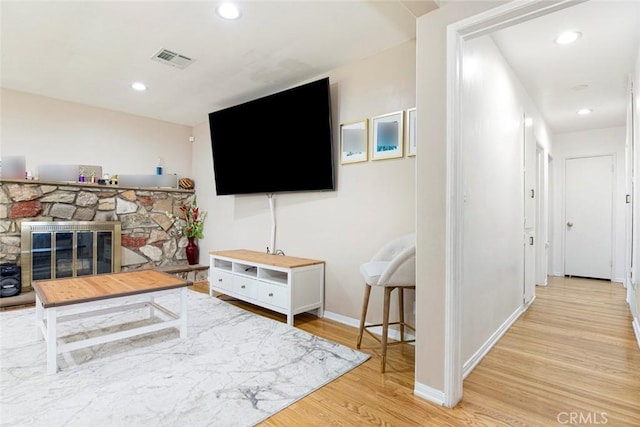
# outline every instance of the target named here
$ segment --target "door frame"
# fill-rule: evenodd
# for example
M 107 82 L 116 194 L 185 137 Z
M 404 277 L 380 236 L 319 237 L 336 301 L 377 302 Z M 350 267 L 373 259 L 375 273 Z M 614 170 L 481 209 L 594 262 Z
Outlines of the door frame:
M 540 228 L 538 212 L 538 204 L 540 196 L 538 185 L 539 181 L 538 154 L 538 145 L 533 124 L 533 117 L 524 112 L 522 121 L 521 180 L 522 196 L 523 250 L 523 290 L 522 301 L 524 306 L 529 307 L 535 299 L 535 288 L 537 280 L 539 236 L 537 232 Z M 527 156 L 530 147 L 535 154 L 533 161 Z M 528 281 L 530 268 L 532 271 L 532 282 Z M 533 217 L 529 219 L 528 210 L 532 210 Z M 528 199 L 533 199 L 532 206 L 528 204 Z M 533 168 L 526 167 L 533 162 Z M 528 189 L 527 184 L 534 187 Z
M 452 408 L 462 399 L 463 389 L 463 365 L 461 353 L 462 317 L 463 225 L 463 207 L 464 203 L 462 145 L 461 137 L 462 129 L 461 109 L 463 49 L 464 42 L 485 34 L 561 10 L 588 0 L 559 0 L 555 1 L 537 0 L 523 0 L 510 2 L 448 25 L 446 32 L 447 77 L 446 138 L 447 153 L 446 166 L 446 232 L 445 242 L 446 250 L 445 273 L 444 362 L 443 405 Z
M 610 277 L 609 281 L 613 281 L 616 262 L 615 256 L 616 242 L 615 236 L 616 224 L 616 185 L 617 171 L 616 169 L 617 161 L 615 152 L 602 153 L 579 156 L 573 156 L 565 157 L 563 165 L 562 188 L 561 200 L 562 206 L 562 222 L 560 226 L 563 231 L 561 234 L 561 239 L 562 251 L 561 255 L 562 275 L 566 275 L 565 263 L 566 261 L 566 229 L 565 225 L 567 222 L 566 204 L 567 186 L 566 180 L 567 162 L 572 160 L 601 157 L 611 157 L 612 165 L 612 178 L 611 201 L 611 241 L 610 266 Z
M 625 208 L 625 230 L 629 230 L 626 234 L 624 264 L 624 286 L 629 289 L 628 293 L 630 294 L 633 287 L 634 245 L 633 233 L 634 229 L 634 210 L 636 207 L 634 198 L 635 174 L 634 166 L 635 156 L 635 143 L 636 139 L 634 134 L 635 104 L 636 91 L 633 80 L 630 80 L 628 89 L 629 93 L 629 98 L 627 110 L 627 129 L 625 153 L 625 195 L 626 199 Z M 632 300 L 631 296 L 627 299 Z
M 547 174 L 548 160 L 544 148 L 539 145 L 534 128 L 534 136 L 536 139 L 536 155 L 537 183 L 537 189 L 538 195 L 536 199 L 536 237 L 538 244 L 536 248 L 536 286 L 547 286 L 548 266 L 547 262 L 549 249 L 548 234 L 549 225 L 548 224 L 548 190 L 547 185 L 548 181 Z

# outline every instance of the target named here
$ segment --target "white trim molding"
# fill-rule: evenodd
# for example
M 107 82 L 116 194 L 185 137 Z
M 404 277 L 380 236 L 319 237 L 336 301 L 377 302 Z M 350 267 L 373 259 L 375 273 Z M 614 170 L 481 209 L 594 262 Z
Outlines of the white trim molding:
M 359 320 L 357 319 L 346 316 L 325 310 L 324 313 L 324 318 L 326 318 L 352 327 L 359 328 Z
M 533 301 L 533 299 L 527 306 L 521 307 L 515 310 L 476 352 L 471 358 L 464 363 L 463 370 L 463 378 L 466 378 L 482 359 L 496 344 L 499 340 L 520 316 L 530 306 Z
M 633 322 L 632 324 L 638 346 L 640 349 L 640 322 L 638 318 L 639 317 L 635 317 Z
M 445 396 L 443 392 L 420 383 L 415 382 L 414 389 L 414 395 L 441 406 L 444 406 Z
M 330 319 L 339 323 L 359 329 L 359 319 L 357 319 L 324 310 L 324 318 Z M 388 337 L 394 340 L 400 340 L 400 332 L 396 329 L 389 328 Z M 382 327 L 368 328 L 373 333 L 382 336 Z M 405 331 L 405 339 L 410 340 L 415 339 L 415 335 L 413 333 Z M 410 343 L 410 345 L 414 345 L 414 343 Z

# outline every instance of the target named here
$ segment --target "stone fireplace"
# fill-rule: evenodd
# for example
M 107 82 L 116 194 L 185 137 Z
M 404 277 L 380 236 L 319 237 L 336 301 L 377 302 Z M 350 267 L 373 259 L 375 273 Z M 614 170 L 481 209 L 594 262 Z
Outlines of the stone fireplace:
M 115 272 L 119 272 L 121 268 L 121 223 L 116 221 L 24 221 L 21 225 L 21 281 L 24 285 L 22 290 L 30 292 L 32 281 L 83 276 Z
M 148 268 L 165 268 L 187 265 L 185 250 L 187 238 L 182 235 L 180 224 L 171 218 L 168 213 L 178 217 L 182 215 L 180 207 L 190 203 L 195 191 L 172 188 L 145 188 L 92 184 L 0 179 L 0 264 L 16 264 L 32 276 L 22 278 L 23 293 L 31 288 L 31 281 L 38 278 L 47 268 L 55 276 L 103 271 L 111 261 L 113 271 L 126 271 Z M 105 230 L 74 229 L 61 231 L 56 228 L 69 221 L 77 224 L 90 223 L 118 223 L 120 227 L 120 237 L 114 229 L 113 234 L 102 234 Z M 53 229 L 43 230 L 36 240 L 23 241 L 22 226 L 29 223 L 53 223 Z M 34 243 L 38 251 L 36 256 L 39 267 L 34 279 L 32 265 L 24 266 L 23 251 L 31 253 Z M 105 251 L 98 257 L 97 250 L 108 246 L 109 237 L 112 244 L 120 240 L 120 252 L 112 245 L 110 259 Z M 46 248 L 57 245 L 66 250 L 54 255 Z M 202 280 L 207 277 L 204 270 L 195 280 Z M 31 249 L 25 247 L 26 242 L 32 245 Z

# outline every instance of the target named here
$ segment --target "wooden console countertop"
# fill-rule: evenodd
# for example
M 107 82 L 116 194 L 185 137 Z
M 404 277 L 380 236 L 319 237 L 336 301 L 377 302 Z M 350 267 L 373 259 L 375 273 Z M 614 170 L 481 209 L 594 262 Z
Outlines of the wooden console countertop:
M 321 264 L 325 261 L 288 256 L 278 255 L 243 249 L 235 249 L 237 250 L 215 251 L 209 252 L 212 255 L 229 258 L 239 261 L 244 261 L 261 264 L 285 268 L 295 268 L 313 265 Z

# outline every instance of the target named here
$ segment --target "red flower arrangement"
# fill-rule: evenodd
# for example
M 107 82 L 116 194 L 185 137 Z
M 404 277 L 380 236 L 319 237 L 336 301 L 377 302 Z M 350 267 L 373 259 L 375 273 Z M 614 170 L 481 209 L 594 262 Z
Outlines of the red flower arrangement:
M 182 229 L 183 234 L 187 237 L 196 237 L 202 240 L 203 236 L 203 224 L 207 214 L 204 210 L 202 213 L 197 205 L 196 197 L 194 197 L 190 205 L 184 205 L 180 207 L 180 209 L 183 215 L 180 219 L 168 213 L 166 214 L 174 219 L 179 219 L 184 222 Z

